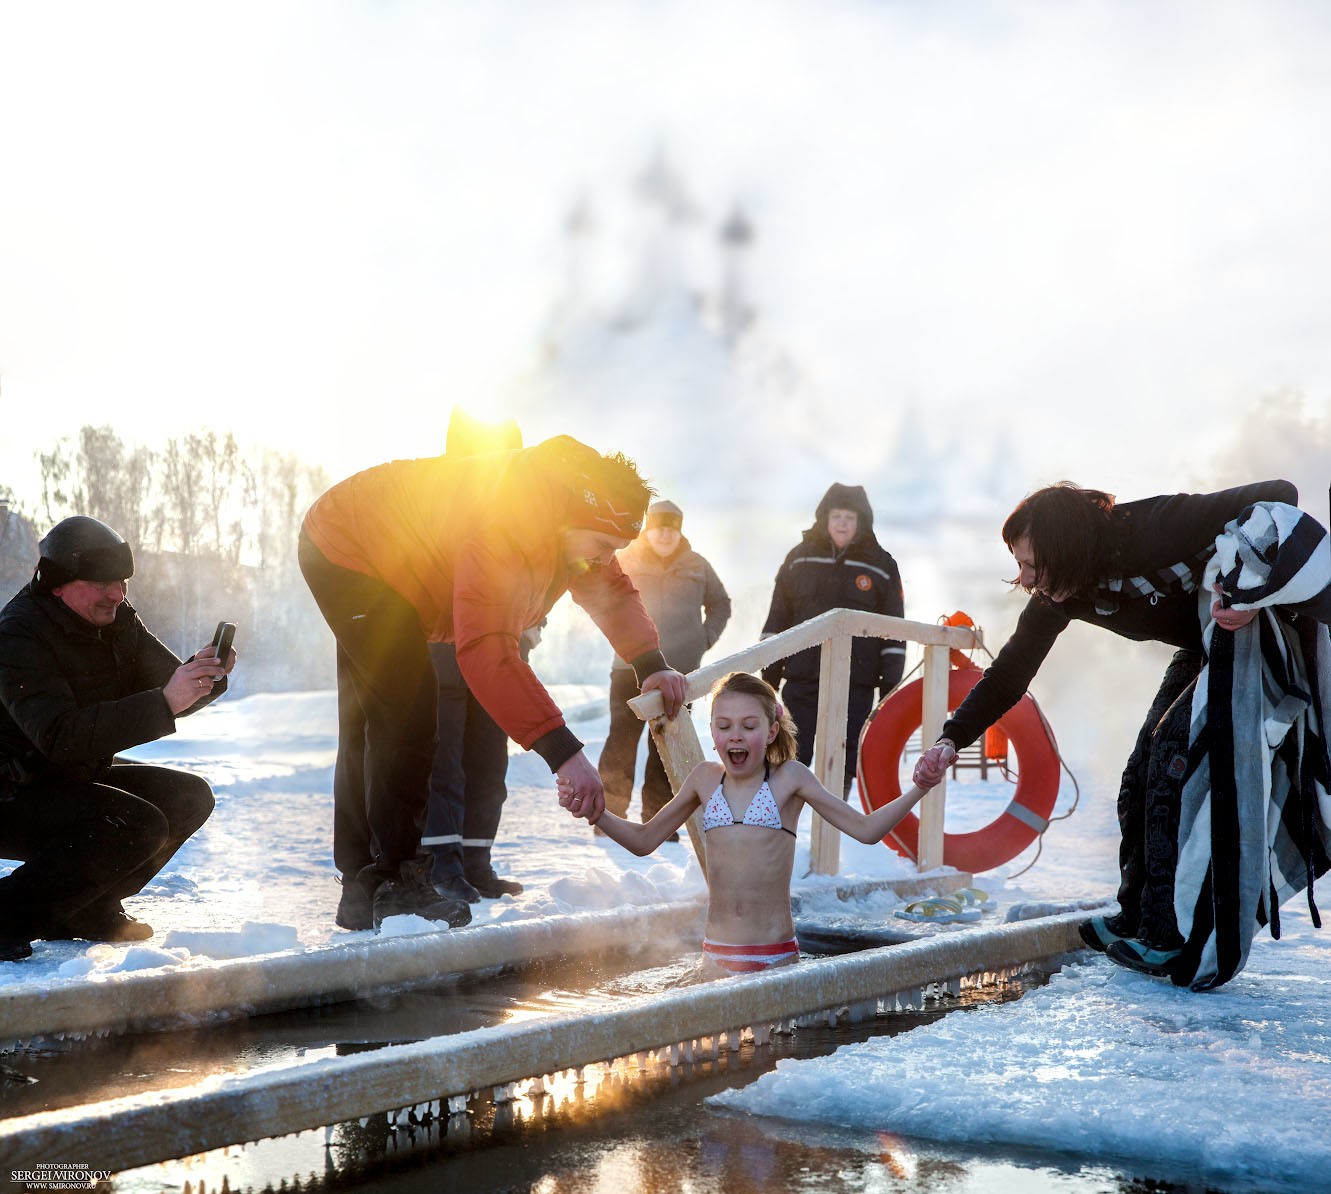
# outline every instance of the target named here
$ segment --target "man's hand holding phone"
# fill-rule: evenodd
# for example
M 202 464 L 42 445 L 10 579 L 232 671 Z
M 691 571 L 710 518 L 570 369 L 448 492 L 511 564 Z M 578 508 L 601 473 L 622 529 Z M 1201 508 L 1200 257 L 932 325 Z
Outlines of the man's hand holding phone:
M 201 648 L 192 658 L 181 665 L 162 690 L 174 716 L 191 708 L 233 669 L 236 657 L 232 645 L 236 625 L 226 622 L 220 622 L 211 643 Z

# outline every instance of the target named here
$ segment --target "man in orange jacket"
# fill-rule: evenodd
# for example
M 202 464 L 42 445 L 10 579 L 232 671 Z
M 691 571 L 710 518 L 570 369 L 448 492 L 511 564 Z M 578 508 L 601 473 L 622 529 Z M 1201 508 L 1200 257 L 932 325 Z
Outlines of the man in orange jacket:
M 437 893 L 414 860 L 418 851 L 433 751 L 436 683 L 426 641 L 453 642 L 462 674 L 477 699 L 512 739 L 538 753 L 569 786 L 561 801 L 576 815 L 595 821 L 605 806 L 601 780 L 562 714 L 518 651 L 522 631 L 540 622 L 566 590 L 589 613 L 620 657 L 630 661 L 644 691 L 660 690 L 672 718 L 683 704 L 685 680 L 664 661 L 655 627 L 613 554 L 636 537 L 652 492 L 624 456 L 607 456 L 563 435 L 528 449 L 490 455 L 393 461 L 351 476 L 322 495 L 306 515 L 298 547 L 301 570 L 337 642 L 339 742 L 334 781 L 334 860 L 344 880 L 336 921 L 345 928 L 376 928 L 385 916 L 408 912 L 460 926 L 471 919 L 467 902 Z

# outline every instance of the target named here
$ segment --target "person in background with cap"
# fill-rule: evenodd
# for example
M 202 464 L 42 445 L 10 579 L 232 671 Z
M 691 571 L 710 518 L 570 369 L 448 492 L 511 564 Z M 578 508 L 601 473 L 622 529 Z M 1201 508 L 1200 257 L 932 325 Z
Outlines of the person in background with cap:
M 839 608 L 903 617 L 903 587 L 895 560 L 876 538 L 871 507 L 864 487 L 833 483 L 819 502 L 813 524 L 803 534 L 801 543 L 789 552 L 778 572 L 762 638 L 769 637 L 831 610 Z M 904 641 L 856 637 L 852 644 L 845 745 L 845 767 L 842 791 L 844 796 L 856 774 L 859 736 L 874 703 L 875 687 L 884 699 L 901 680 L 905 658 Z M 808 765 L 812 760 L 819 699 L 820 648 L 813 646 L 763 670 L 762 677 L 775 688 L 784 679 L 781 696 L 797 727 L 798 760 Z
M 731 615 L 731 600 L 713 568 L 682 535 L 682 510 L 671 501 L 658 501 L 649 506 L 643 533 L 617 555 L 621 567 L 635 584 L 660 635 L 662 648 L 674 666 L 685 674 L 697 668 L 704 653 L 718 640 Z M 597 766 L 605 789 L 606 809 L 624 819 L 627 815 L 636 771 L 637 748 L 645 724 L 625 703 L 638 693 L 631 665 L 617 655 L 610 674 L 610 728 Z M 672 799 L 674 794 L 653 740 L 649 734 L 642 797 L 641 819 L 644 824 Z
M 34 577 L 0 612 L 0 857 L 22 860 L 22 865 L 0 880 L 0 961 L 31 956 L 33 940 L 135 941 L 150 938 L 153 928 L 125 913 L 121 900 L 140 892 L 209 816 L 215 802 L 204 778 L 172 768 L 134 763 L 116 753 L 174 733 L 176 718 L 194 712 L 224 693 L 236 653 L 219 662 L 210 643 L 183 663 L 147 629 L 125 597 L 134 566 L 131 547 L 114 529 L 93 518 L 76 515 L 57 524 L 39 544 L 40 558 Z
M 594 821 L 604 809 L 603 784 L 562 714 L 519 652 L 522 633 L 540 622 L 566 590 L 587 611 L 620 655 L 631 660 L 643 691 L 660 690 L 669 717 L 679 713 L 686 681 L 665 662 L 655 627 L 614 555 L 638 534 L 652 492 L 626 457 L 599 453 L 569 436 L 559 436 L 527 449 L 494 455 L 396 460 L 353 475 L 322 495 L 306 515 L 298 546 L 301 571 L 336 640 L 340 738 L 334 776 L 334 861 L 343 878 L 336 923 L 348 928 L 377 927 L 386 916 L 409 912 L 456 926 L 470 922 L 468 901 L 439 893 L 415 862 L 421 838 L 434 745 L 436 679 L 426 641 L 452 642 L 463 679 L 480 703 L 511 738 L 540 755 L 563 782 L 558 802 L 574 814 Z

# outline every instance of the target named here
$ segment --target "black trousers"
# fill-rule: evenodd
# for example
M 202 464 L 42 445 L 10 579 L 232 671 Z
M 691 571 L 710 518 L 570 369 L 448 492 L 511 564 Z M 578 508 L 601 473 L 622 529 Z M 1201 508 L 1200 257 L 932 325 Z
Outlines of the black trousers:
M 339 737 L 334 776 L 334 862 L 343 875 L 355 875 L 371 866 L 379 878 L 396 877 L 400 864 L 417 856 L 424 821 L 435 734 L 435 675 L 417 613 L 410 603 L 383 582 L 330 563 L 302 532 L 299 544 L 299 564 L 308 586 L 336 640 Z
M 819 689 L 817 681 L 786 681 L 780 697 L 795 723 L 797 734 L 797 758 L 808 766 L 812 762 L 817 721 Z M 841 795 L 845 796 L 856 773 L 860 732 L 873 707 L 876 686 L 851 684 L 849 688 L 846 731 L 845 771 Z
M 1122 913 L 1112 923 L 1115 931 L 1161 949 L 1176 949 L 1182 944 L 1174 909 L 1174 890 L 1182 784 L 1187 759 L 1192 693 L 1203 662 L 1201 653 L 1183 649 L 1176 651 L 1164 675 L 1122 776 L 1117 810 L 1121 833 L 1120 858 L 1121 882 L 1118 897 Z
M 0 923 L 9 933 L 32 940 L 59 928 L 85 911 L 97 913 L 138 892 L 161 870 L 184 842 L 206 821 L 214 806 L 213 794 L 206 780 L 186 771 L 116 759 L 102 781 L 41 780 L 18 788 L 14 796 L 0 801 L 0 857 L 22 860 L 23 864 L 0 881 Z
M 641 693 L 633 670 L 626 668 L 615 668 L 611 670 L 609 695 L 610 727 L 598 763 L 598 769 L 604 788 L 607 809 L 621 817 L 627 817 L 635 780 L 638 745 L 646 723 L 625 703 Z M 642 798 L 641 821 L 647 822 L 674 797 L 671 786 L 653 739 L 648 735 Z
M 488 867 L 507 792 L 508 737 L 469 690 L 458 667 L 454 645 L 436 643 L 428 646 L 437 678 L 436 741 L 429 781 L 429 797 L 422 843 L 433 854 L 432 879 L 442 880 Z

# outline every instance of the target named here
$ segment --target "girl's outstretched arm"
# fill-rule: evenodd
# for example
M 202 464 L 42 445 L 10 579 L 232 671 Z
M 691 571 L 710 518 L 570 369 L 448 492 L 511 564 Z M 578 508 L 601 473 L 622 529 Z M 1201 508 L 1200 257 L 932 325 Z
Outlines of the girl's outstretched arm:
M 700 803 L 698 780 L 700 771 L 710 765 L 703 763 L 697 766 L 686 779 L 679 793 L 645 824 L 632 822 L 606 811 L 592 824 L 601 829 L 610 838 L 636 855 L 643 856 L 650 854 L 682 826 Z
M 906 816 L 924 796 L 932 785 L 925 787 L 915 784 L 905 794 L 867 815 L 850 806 L 847 802 L 828 791 L 804 765 L 792 762 L 783 766 L 801 768 L 804 774 L 799 777 L 796 793 L 827 822 L 842 832 L 865 844 L 872 844 L 880 840 Z

